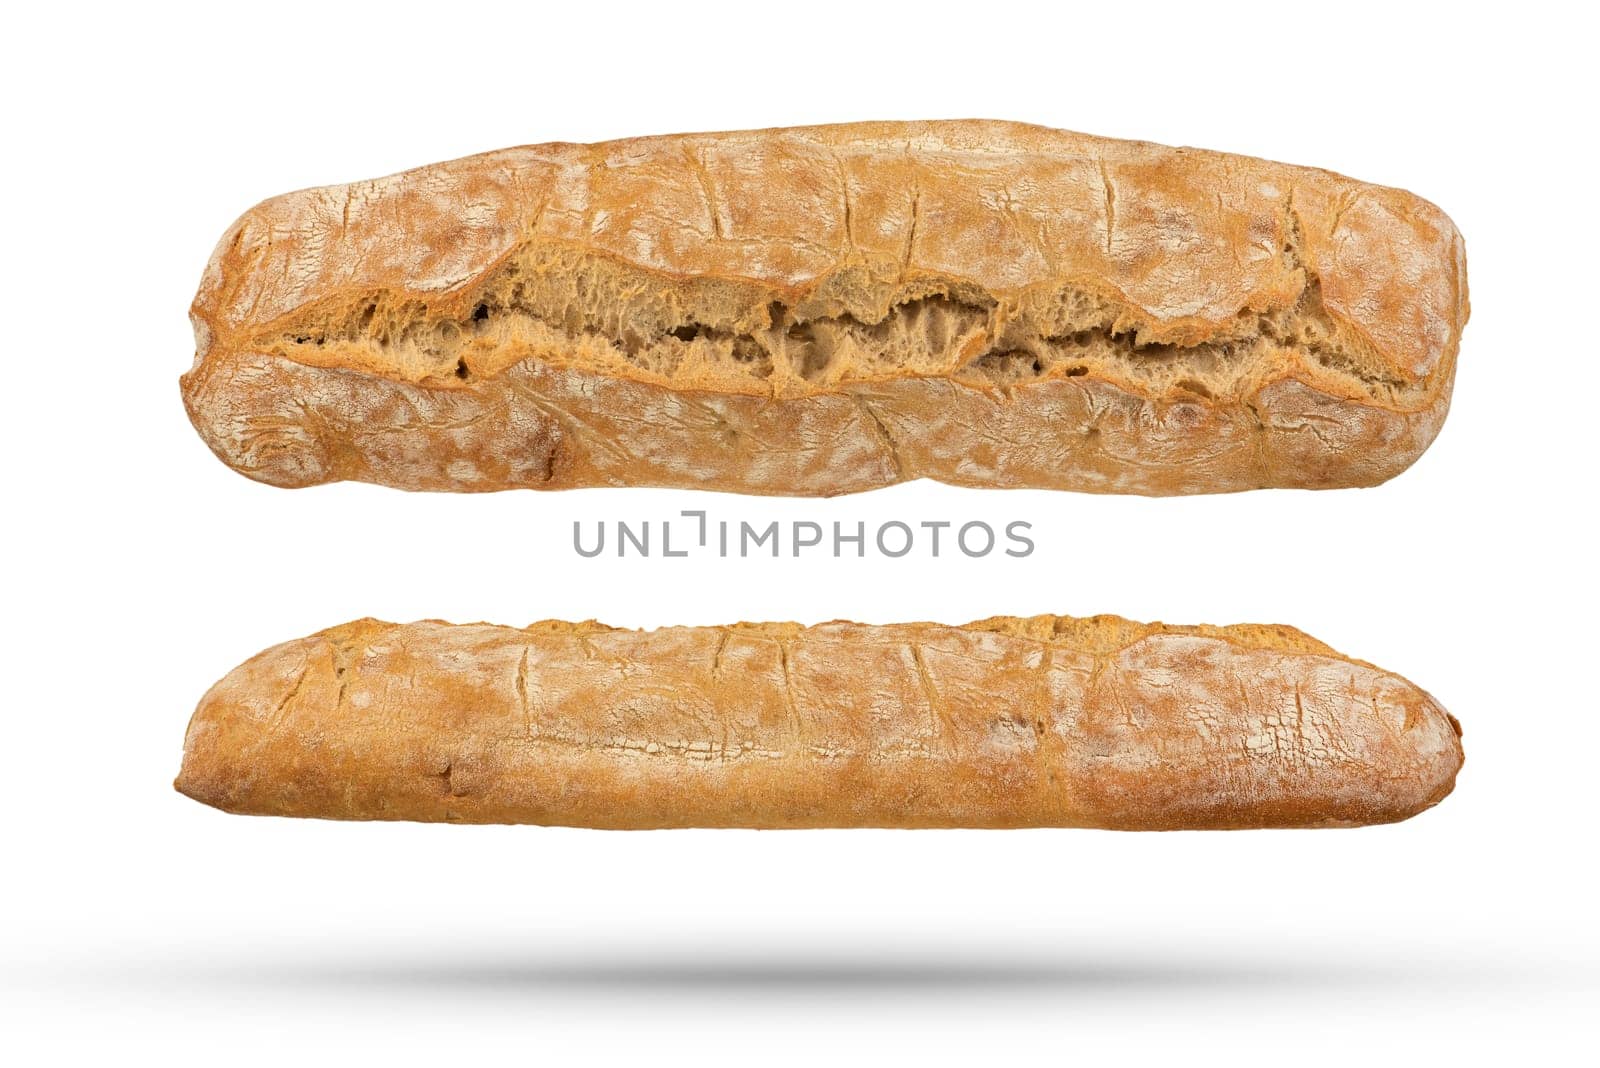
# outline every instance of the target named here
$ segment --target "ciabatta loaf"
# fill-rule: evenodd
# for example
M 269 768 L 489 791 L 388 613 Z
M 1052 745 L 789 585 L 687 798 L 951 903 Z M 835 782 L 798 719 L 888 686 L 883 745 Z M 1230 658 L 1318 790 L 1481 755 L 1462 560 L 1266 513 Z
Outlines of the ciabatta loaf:
M 965 485 L 1162 494 L 1377 484 L 1405 468 L 1431 443 L 1446 413 L 1468 303 L 1462 242 L 1447 216 L 1419 197 L 1308 168 L 994 121 L 872 123 L 519 147 L 364 182 L 277 196 L 246 213 L 221 239 L 191 309 L 199 351 L 182 389 L 192 421 L 218 457 L 254 479 L 290 487 L 350 478 L 430 491 L 652 484 L 793 495 L 835 495 L 922 477 Z
M 553 621 L 526 627 L 359 621 L 269 649 L 230 673 L 203 698 L 188 730 L 178 790 L 230 812 L 344 819 L 556 824 L 601 828 L 732 827 L 1088 827 L 1142 829 L 1344 826 L 1400 820 L 1433 806 L 1450 791 L 1462 758 L 1457 724 L 1430 696 L 1400 677 L 1343 656 L 1285 626 L 1180 627 L 1046 616 L 992 619 L 967 625 L 751 624 L 643 632 Z

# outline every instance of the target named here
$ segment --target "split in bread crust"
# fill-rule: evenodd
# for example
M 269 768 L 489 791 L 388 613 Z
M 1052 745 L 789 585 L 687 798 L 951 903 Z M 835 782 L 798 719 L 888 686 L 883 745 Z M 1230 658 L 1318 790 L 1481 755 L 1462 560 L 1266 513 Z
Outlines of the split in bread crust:
M 1467 304 L 1463 245 L 1448 217 L 1419 197 L 1307 168 L 996 121 L 860 124 L 533 146 L 434 165 L 385 179 L 286 195 L 253 208 L 221 240 L 192 307 L 199 351 L 183 392 L 193 422 L 220 458 L 249 476 L 286 487 L 351 478 L 414 489 L 475 490 L 620 485 L 700 486 L 759 493 L 829 495 L 925 477 L 961 484 L 1156 494 L 1375 484 L 1404 469 L 1429 445 L 1445 416 Z
M 600 828 L 729 827 L 1084 827 L 1152 829 L 1343 826 L 1404 820 L 1448 795 L 1462 761 L 1458 724 L 1430 696 L 1403 678 L 1341 655 L 1290 627 L 1174 627 L 1119 619 L 1042 616 L 985 620 L 966 625 L 760 624 L 634 631 L 552 621 L 521 628 L 362 620 L 269 649 L 231 672 L 203 698 L 188 730 L 178 790 L 230 812 L 344 819 L 553 824 Z

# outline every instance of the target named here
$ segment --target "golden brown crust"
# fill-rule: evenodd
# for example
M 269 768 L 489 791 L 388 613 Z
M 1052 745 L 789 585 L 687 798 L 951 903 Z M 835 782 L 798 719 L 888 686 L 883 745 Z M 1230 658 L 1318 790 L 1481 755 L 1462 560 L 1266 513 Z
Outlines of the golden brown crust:
M 200 433 L 225 462 L 259 480 L 292 487 L 348 477 L 416 489 L 473 490 L 618 485 L 712 486 L 764 493 L 829 495 L 923 476 L 956 483 L 1165 494 L 1283 486 L 1371 485 L 1405 468 L 1431 441 L 1445 415 L 1467 303 L 1463 249 L 1452 223 L 1426 200 L 1307 168 L 997 121 L 862 124 L 531 146 L 440 164 L 380 180 L 289 194 L 253 208 L 223 237 L 194 302 L 197 362 L 184 379 L 184 400 Z
M 1429 808 L 1449 793 L 1462 760 L 1458 725 L 1433 699 L 1412 684 L 1283 626 L 1182 627 L 1048 616 L 988 619 L 961 627 L 932 624 L 761 624 L 635 631 L 550 621 L 523 628 L 363 620 L 269 649 L 231 672 L 203 698 L 189 727 L 177 789 L 228 812 L 328 818 L 554 824 L 601 828 L 714 827 L 1090 827 L 1148 829 L 1336 826 L 1395 821 Z

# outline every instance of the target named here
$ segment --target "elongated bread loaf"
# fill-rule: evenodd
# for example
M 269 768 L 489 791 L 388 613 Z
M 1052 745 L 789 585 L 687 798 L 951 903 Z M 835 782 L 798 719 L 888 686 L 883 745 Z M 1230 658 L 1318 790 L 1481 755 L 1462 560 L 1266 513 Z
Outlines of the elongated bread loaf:
M 549 621 L 521 629 L 478 624 L 355 622 L 272 648 L 234 670 L 204 696 L 188 730 L 178 790 L 231 812 L 329 818 L 555 824 L 601 828 L 724 827 L 1088 827 L 1144 829 L 1337 826 L 1402 820 L 1435 804 L 1449 792 L 1462 759 L 1458 724 L 1427 694 L 1398 676 L 1345 657 L 1287 626 L 1180 627 L 1046 616 L 947 625 L 767 624 L 633 631 Z
M 272 199 L 247 212 L 221 239 L 191 309 L 199 353 L 182 387 L 191 420 L 218 457 L 252 478 L 287 487 L 350 479 L 432 491 L 654 484 L 800 496 L 841 494 L 923 477 L 964 485 L 1164 494 L 1377 484 L 1407 467 L 1432 441 L 1446 413 L 1468 301 L 1462 242 L 1447 216 L 1419 197 L 1314 169 L 995 121 L 873 123 L 524 147 Z

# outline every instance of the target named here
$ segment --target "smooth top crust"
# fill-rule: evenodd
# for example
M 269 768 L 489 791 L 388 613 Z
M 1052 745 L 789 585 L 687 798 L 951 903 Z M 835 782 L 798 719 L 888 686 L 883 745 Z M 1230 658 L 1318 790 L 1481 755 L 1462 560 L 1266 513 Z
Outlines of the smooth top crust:
M 366 181 L 279 196 L 252 209 L 227 232 L 208 267 L 192 310 L 202 361 L 214 344 L 235 352 L 259 346 L 297 320 L 335 317 L 378 293 L 390 307 L 416 301 L 431 316 L 470 321 L 476 292 L 495 268 L 531 250 L 563 249 L 620 266 L 639 287 L 727 283 L 753 302 L 767 297 L 816 316 L 845 314 L 865 323 L 881 322 L 909 294 L 968 286 L 1003 304 L 1065 286 L 1115 305 L 1118 327 L 1145 344 L 1192 346 L 1233 336 L 1241 319 L 1293 307 L 1313 280 L 1343 348 L 1355 353 L 1361 378 L 1411 390 L 1447 379 L 1468 307 L 1461 237 L 1439 208 L 1407 192 L 1357 182 L 1329 172 L 1207 151 L 1106 139 L 1001 120 L 870 123 L 638 138 L 588 145 L 557 143 L 509 149 Z M 424 382 L 432 372 L 400 359 L 385 346 L 293 350 L 295 360 Z M 754 388 L 792 396 L 838 387 L 781 375 Z M 709 371 L 687 386 L 751 391 Z
M 361 620 L 267 650 L 229 673 L 203 697 L 186 736 L 179 790 L 227 811 L 350 819 L 410 819 L 631 828 L 679 826 L 1087 826 L 1146 829 L 1348 825 L 1404 819 L 1447 795 L 1462 761 L 1459 726 L 1431 696 L 1398 676 L 1347 658 L 1288 626 L 1183 627 L 1047 615 L 991 618 L 962 626 L 762 623 L 636 631 L 551 620 L 520 628 Z

